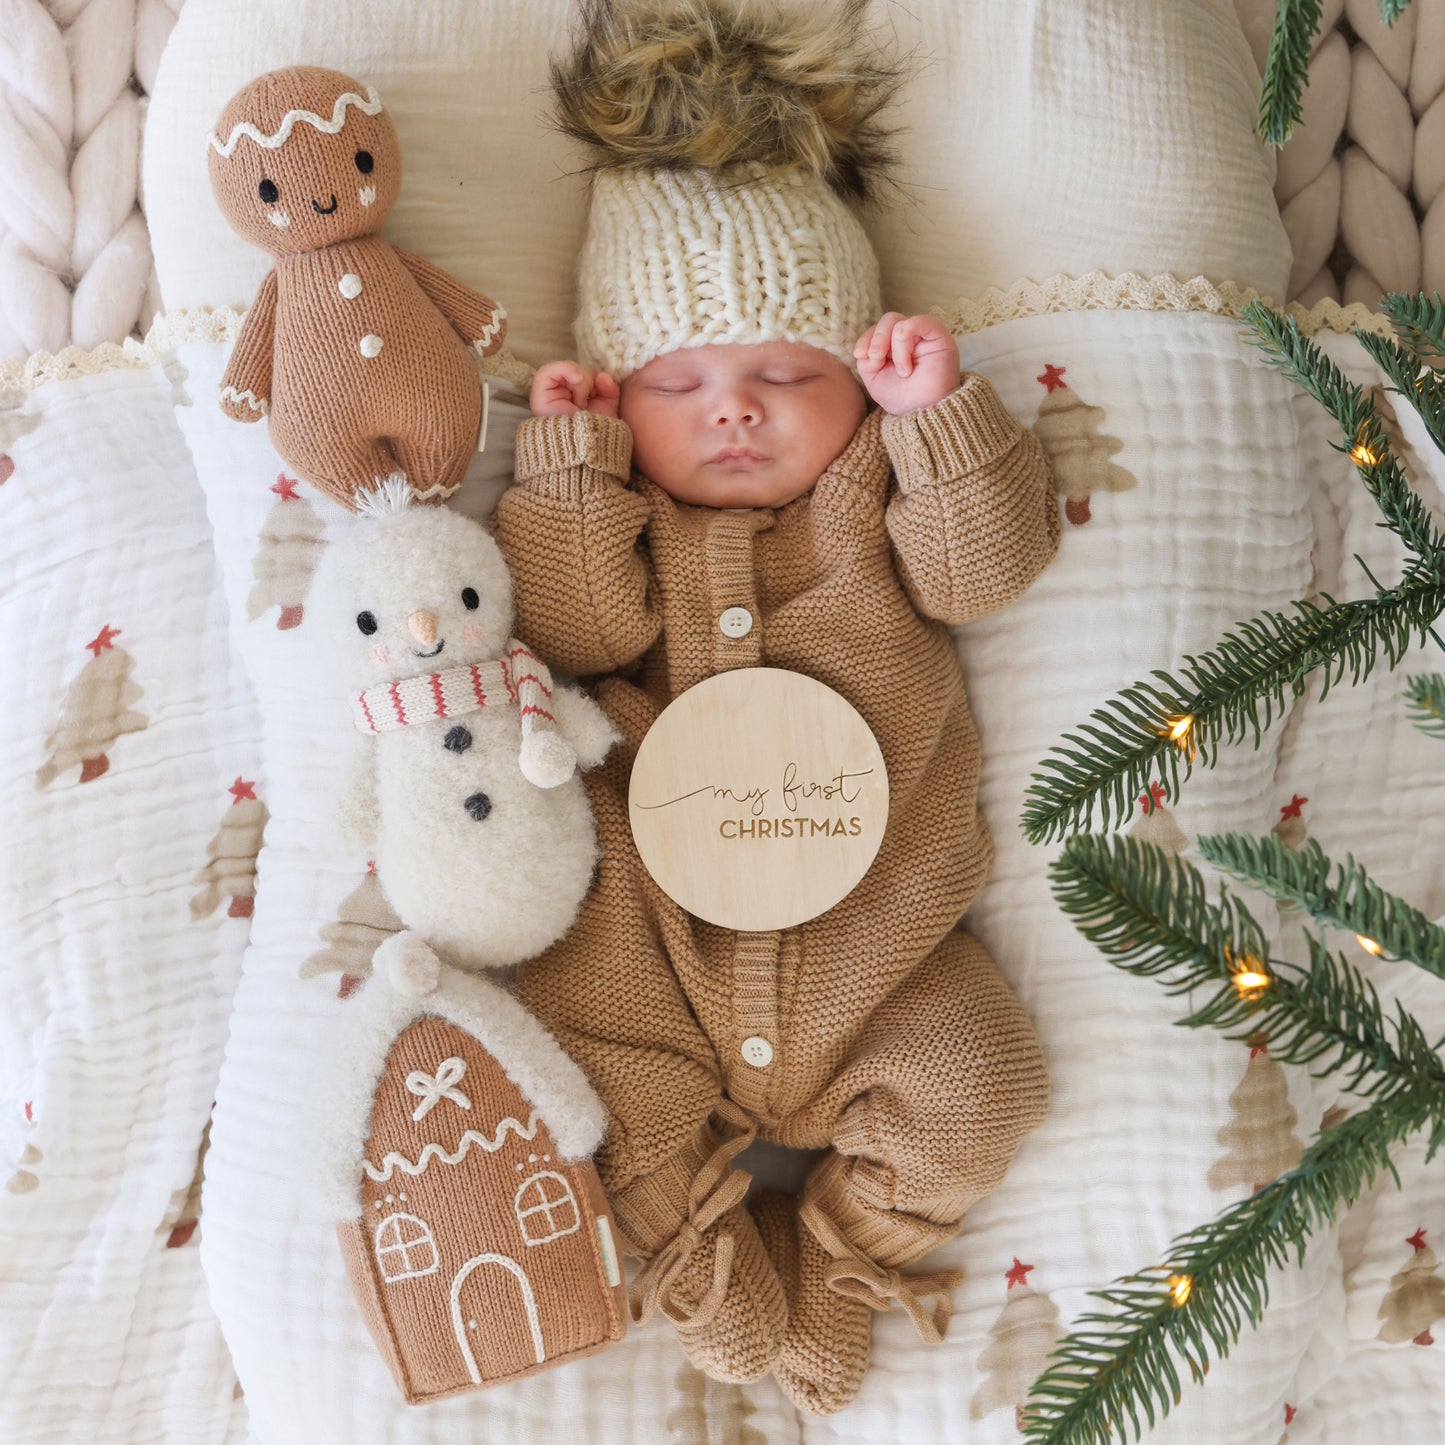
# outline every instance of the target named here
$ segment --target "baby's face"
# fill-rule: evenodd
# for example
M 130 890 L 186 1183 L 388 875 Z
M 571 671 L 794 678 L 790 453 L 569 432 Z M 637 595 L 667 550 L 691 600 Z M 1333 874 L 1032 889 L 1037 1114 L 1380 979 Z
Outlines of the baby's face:
M 657 357 L 622 382 L 619 415 L 632 431 L 634 463 L 642 473 L 680 503 L 718 508 L 765 508 L 781 506 L 808 491 L 851 439 L 866 413 L 866 396 L 851 370 L 831 355 L 805 343 L 777 341 L 753 344 L 706 345 L 682 349 Z

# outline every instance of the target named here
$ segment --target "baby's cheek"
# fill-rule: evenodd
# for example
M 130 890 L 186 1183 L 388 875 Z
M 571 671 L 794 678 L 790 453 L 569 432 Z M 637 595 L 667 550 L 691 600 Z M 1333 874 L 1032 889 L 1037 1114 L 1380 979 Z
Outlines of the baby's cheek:
M 384 643 L 378 643 L 371 647 L 367 655 L 370 660 L 378 664 L 384 664 L 390 661 L 391 655 L 390 646 Z
M 462 632 L 462 639 L 467 642 L 480 642 L 484 636 L 484 630 L 480 623 L 474 622 L 468 622 L 463 625 Z

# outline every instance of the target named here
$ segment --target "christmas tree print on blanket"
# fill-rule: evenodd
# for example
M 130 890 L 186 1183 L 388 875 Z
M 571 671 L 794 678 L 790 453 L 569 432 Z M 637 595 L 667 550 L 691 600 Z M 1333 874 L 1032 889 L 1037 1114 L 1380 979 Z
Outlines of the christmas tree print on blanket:
M 11 407 L 0 407 L 0 487 L 7 483 L 15 471 L 15 465 L 8 449 L 18 440 L 39 426 L 41 418 L 38 414 L 25 415 Z
M 1289 802 L 1281 806 L 1279 819 L 1272 830 L 1284 845 L 1297 853 L 1307 839 L 1307 827 L 1302 815 L 1303 806 L 1310 802 L 1308 798 L 1294 793 Z
M 1435 1343 L 1430 1327 L 1435 1321 L 1445 1317 L 1445 1280 L 1437 1273 L 1438 1261 L 1432 1248 L 1425 1243 L 1426 1229 L 1420 1228 L 1405 1241 L 1413 1248 L 1413 1256 L 1406 1266 L 1391 1278 L 1389 1291 L 1382 1300 L 1377 1317 L 1383 1321 L 1376 1338 L 1392 1343 L 1408 1342 L 1420 1346 L 1429 1346 Z
M 79 782 L 86 783 L 103 776 L 111 766 L 107 751 L 124 734 L 145 729 L 148 720 L 131 706 L 143 696 L 140 688 L 130 679 L 134 663 L 130 655 L 113 641 L 122 631 L 106 625 L 86 646 L 92 656 L 72 681 L 63 706 L 61 721 L 46 743 L 49 757 L 37 772 L 36 787 L 44 790 L 59 774 L 79 765 Z
M 22 1152 L 18 1165 L 13 1173 L 5 1182 L 5 1192 L 12 1194 L 27 1194 L 32 1192 L 39 1186 L 39 1179 L 33 1168 L 43 1162 L 43 1154 L 33 1143 L 27 1141 Z M 28 1125 L 33 1122 L 32 1105 L 28 1100 L 24 1106 L 25 1117 Z
M 210 915 L 224 896 L 229 898 L 228 917 L 251 918 L 254 904 L 256 861 L 269 815 L 265 806 L 256 796 L 254 782 L 238 777 L 228 790 L 233 798 L 207 848 L 208 861 L 195 877 L 200 889 L 190 902 L 191 919 L 198 921 Z
M 1091 520 L 1090 497 L 1097 492 L 1121 492 L 1137 487 L 1137 478 L 1109 459 L 1124 448 L 1123 440 L 1100 431 L 1105 409 L 1082 402 L 1063 379 L 1067 368 L 1046 364 L 1044 372 L 1035 379 L 1045 387 L 1046 393 L 1033 428 L 1050 459 L 1058 492 L 1065 498 L 1065 515 L 1073 525 L 1083 525 Z
M 260 547 L 253 561 L 254 584 L 247 602 L 247 615 L 253 622 L 274 605 L 280 609 L 276 625 L 279 630 L 292 630 L 302 623 L 305 602 L 323 543 L 324 524 L 310 502 L 298 494 L 298 481 L 281 474 L 270 490 L 278 496 L 259 535 Z
M 1270 1057 L 1266 1038 L 1258 1035 L 1250 1041 L 1248 1062 L 1242 1080 L 1230 1096 L 1231 1118 L 1216 1134 L 1217 1142 L 1229 1151 L 1208 1170 L 1207 1181 L 1216 1190 L 1246 1185 L 1256 1192 L 1298 1163 L 1304 1146 L 1293 1130 L 1299 1118 L 1288 1100 L 1287 1077 L 1282 1067 Z
M 990 1342 L 978 1356 L 978 1366 L 986 1375 L 970 1402 L 970 1418 L 978 1420 L 1003 1407 L 1014 1406 L 1016 1427 L 1021 1431 L 1026 1424 L 1023 1403 L 1032 1384 L 1048 1365 L 1048 1357 L 1063 1334 L 1056 1305 L 1046 1294 L 1035 1291 L 1026 1280 L 1035 1267 L 1014 1257 L 1010 1268 L 1005 1273 L 1006 1304 L 989 1330 Z
M 1148 794 L 1140 794 L 1139 800 L 1141 815 L 1129 830 L 1130 836 L 1145 842 L 1155 844 L 1166 852 L 1177 856 L 1189 847 L 1189 839 L 1179 827 L 1172 812 L 1164 805 L 1165 791 L 1158 782 L 1150 783 Z
M 348 997 L 370 973 L 374 952 L 386 938 L 402 930 L 403 924 L 386 899 L 377 877 L 374 863 L 370 863 L 360 883 L 338 905 L 336 921 L 321 928 L 320 937 L 327 946 L 310 955 L 300 966 L 297 974 L 304 979 L 335 971 L 341 975 L 338 991 L 340 998 Z
M 688 1363 L 682 1363 L 674 1377 L 679 1401 L 668 1413 L 666 1420 L 670 1445 L 768 1445 L 765 1434 L 749 1422 L 756 1408 L 740 1385 L 713 1380 Z
M 204 1180 L 204 1163 L 210 1140 L 211 1121 L 209 1117 L 202 1134 L 195 1167 L 190 1183 L 175 1193 L 160 1227 L 167 1233 L 166 1248 L 180 1248 L 190 1242 L 198 1227 L 200 1216 L 201 1193 Z

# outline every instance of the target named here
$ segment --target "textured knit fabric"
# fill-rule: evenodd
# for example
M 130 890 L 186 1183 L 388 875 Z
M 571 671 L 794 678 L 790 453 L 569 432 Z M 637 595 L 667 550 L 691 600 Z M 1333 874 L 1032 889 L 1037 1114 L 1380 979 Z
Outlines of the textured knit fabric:
M 521 995 L 589 1074 L 612 1118 L 597 1164 L 625 1229 L 635 1194 L 694 1155 L 698 1128 L 725 1102 L 746 1111 L 761 1137 L 798 1148 L 826 1148 L 804 1191 L 859 1274 L 869 1260 L 894 1271 L 952 1235 L 972 1201 L 996 1187 L 1021 1138 L 1042 1119 L 1048 1094 L 1043 1062 L 1027 1018 L 977 940 L 953 930 L 989 871 L 991 845 L 976 803 L 980 750 L 948 628 L 1016 598 L 1054 555 L 1060 526 L 1048 466 L 1037 440 L 1009 415 L 985 379 L 969 374 L 956 392 L 929 409 L 890 418 L 873 411 L 809 493 L 778 509 L 723 511 L 682 506 L 630 468 L 630 434 L 621 422 L 584 413 L 530 420 L 518 432 L 517 483 L 498 504 L 497 533 L 515 573 L 519 628 L 555 667 L 581 675 L 612 674 L 597 694 L 625 741 L 588 781 L 602 855 L 597 880 L 568 936 L 519 972 Z M 635 750 L 662 706 L 696 683 L 726 669 L 762 665 L 791 668 L 829 684 L 855 706 L 875 732 L 888 768 L 891 812 L 879 855 L 858 888 L 819 918 L 779 933 L 736 933 L 692 918 L 660 891 L 637 859 L 627 818 L 627 783 Z M 724 635 L 717 620 L 730 607 L 747 608 L 754 624 L 740 639 Z M 773 1045 L 767 1067 L 746 1063 L 740 1045 L 756 1035 Z M 679 1229 L 693 1219 L 693 1200 L 670 1191 Z M 653 1239 L 636 1241 L 648 1252 L 666 1235 L 653 1199 Z
M 579 308 L 575 328 L 581 359 L 622 379 L 660 355 L 689 346 L 786 340 L 812 344 L 854 368 L 853 342 L 880 314 L 878 262 L 857 216 L 823 179 L 813 174 L 769 172 L 756 165 L 727 174 L 705 169 L 601 171 L 595 177 L 579 278 Z

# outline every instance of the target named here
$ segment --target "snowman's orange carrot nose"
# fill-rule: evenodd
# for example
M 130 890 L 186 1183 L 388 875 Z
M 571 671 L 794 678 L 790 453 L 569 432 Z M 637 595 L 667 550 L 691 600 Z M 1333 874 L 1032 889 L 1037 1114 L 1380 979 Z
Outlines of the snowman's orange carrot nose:
M 415 639 L 424 645 L 430 646 L 435 640 L 437 633 L 437 619 L 433 612 L 420 608 L 408 617 L 408 628 Z

